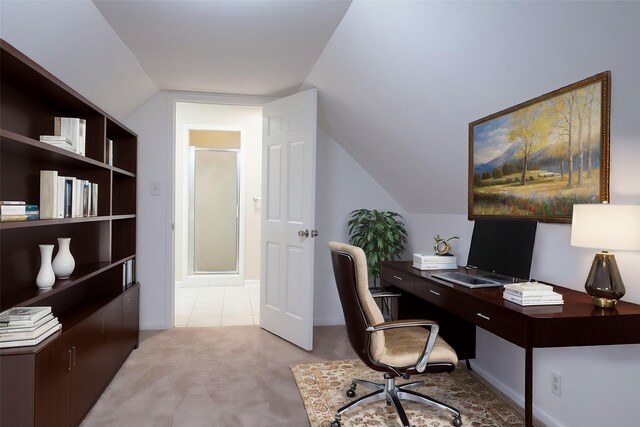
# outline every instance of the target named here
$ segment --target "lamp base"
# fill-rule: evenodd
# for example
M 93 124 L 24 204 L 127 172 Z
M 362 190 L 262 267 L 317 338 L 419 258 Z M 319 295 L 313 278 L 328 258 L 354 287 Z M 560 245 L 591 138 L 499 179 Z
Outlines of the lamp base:
M 615 307 L 617 300 L 623 297 L 625 293 L 625 288 L 613 253 L 603 251 L 596 254 L 593 261 L 592 266 L 585 284 L 585 290 L 590 295 L 595 306 L 602 308 L 611 308 Z
M 601 298 L 592 296 L 592 300 L 595 306 L 602 308 L 612 308 L 616 306 L 617 300 L 613 299 Z

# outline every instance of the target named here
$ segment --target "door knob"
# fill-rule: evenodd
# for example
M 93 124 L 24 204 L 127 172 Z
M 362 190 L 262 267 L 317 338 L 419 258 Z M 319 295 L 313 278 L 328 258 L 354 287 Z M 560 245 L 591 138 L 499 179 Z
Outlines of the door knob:
M 307 229 L 303 230 L 299 230 L 298 232 L 298 236 L 302 238 L 308 238 L 309 236 L 309 230 L 305 230 Z

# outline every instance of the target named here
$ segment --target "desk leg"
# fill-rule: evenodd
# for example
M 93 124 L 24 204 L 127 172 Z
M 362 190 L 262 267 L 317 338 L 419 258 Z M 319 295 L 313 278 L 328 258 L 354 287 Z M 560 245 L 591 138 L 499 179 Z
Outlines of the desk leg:
M 533 348 L 526 348 L 525 351 L 525 401 L 524 405 L 525 417 L 525 427 L 533 427 L 532 403 L 533 397 Z

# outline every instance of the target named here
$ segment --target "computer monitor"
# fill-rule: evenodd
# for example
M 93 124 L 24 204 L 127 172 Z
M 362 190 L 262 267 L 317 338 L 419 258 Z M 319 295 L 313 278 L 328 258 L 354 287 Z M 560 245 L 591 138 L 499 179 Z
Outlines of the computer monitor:
M 476 268 L 490 273 L 494 276 L 507 276 L 507 278 L 513 278 L 529 280 L 537 225 L 536 221 L 494 220 L 478 219 L 475 223 L 468 258 L 467 267 Z

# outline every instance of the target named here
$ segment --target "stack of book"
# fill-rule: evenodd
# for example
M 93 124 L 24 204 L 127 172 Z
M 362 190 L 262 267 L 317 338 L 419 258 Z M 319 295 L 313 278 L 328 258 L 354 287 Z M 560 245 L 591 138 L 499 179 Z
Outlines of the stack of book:
M 56 332 L 61 329 L 61 325 L 56 317 L 54 317 L 51 311 L 51 307 L 14 307 L 4 312 L 0 313 L 0 348 L 31 346 L 37 345 Z
M 40 171 L 40 219 L 70 218 L 96 216 L 98 211 L 98 184 L 73 177 L 59 176 L 58 171 L 46 170 Z
M 564 303 L 562 294 L 553 291 L 553 286 L 531 281 L 533 282 L 517 283 L 504 285 L 503 297 L 507 300 L 523 306 L 542 305 L 561 305 Z
M 39 209 L 38 205 L 28 204 L 24 201 L 0 201 L 0 222 L 34 220 L 39 219 Z
M 40 141 L 74 152 L 83 156 L 85 155 L 86 137 L 86 120 L 78 118 L 58 117 L 54 117 L 54 135 L 40 135 Z
M 433 270 L 454 269 L 458 269 L 456 255 L 446 255 L 424 254 L 419 253 L 413 253 L 413 267 L 422 270 Z

